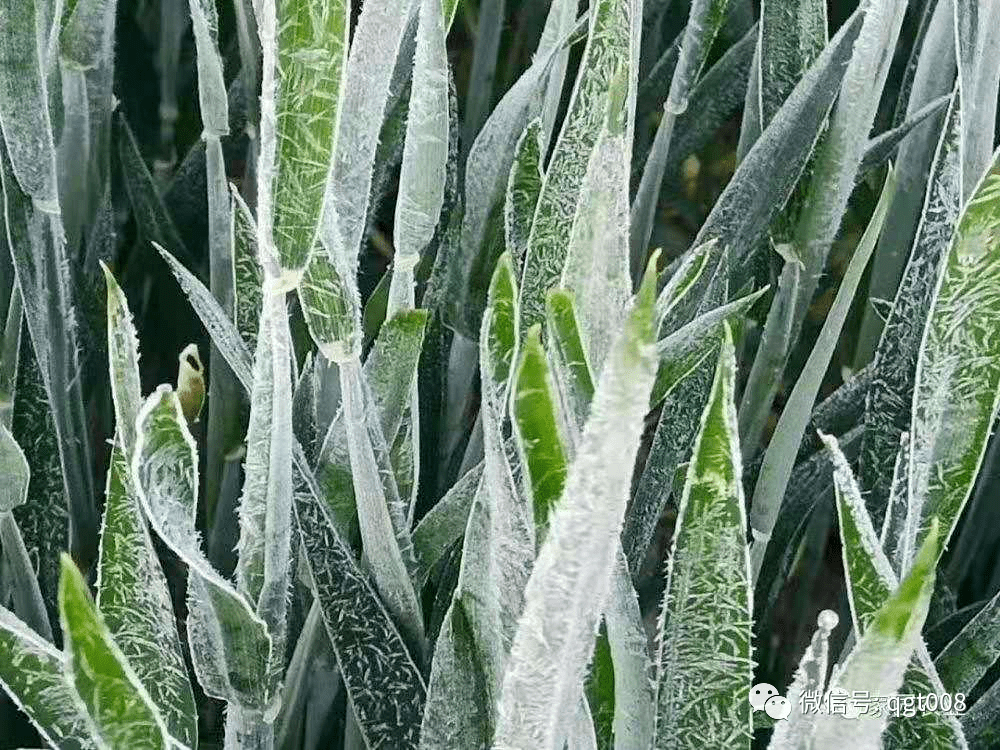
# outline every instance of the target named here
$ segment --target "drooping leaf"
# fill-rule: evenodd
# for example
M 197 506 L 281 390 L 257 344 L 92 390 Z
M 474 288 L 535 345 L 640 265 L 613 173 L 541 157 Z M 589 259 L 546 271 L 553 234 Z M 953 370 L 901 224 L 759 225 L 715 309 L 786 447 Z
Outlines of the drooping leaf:
M 195 672 L 203 688 L 210 695 L 239 703 L 249 709 L 264 709 L 270 698 L 265 674 L 271 657 L 272 645 L 265 622 L 256 615 L 252 605 L 212 568 L 202 549 L 200 537 L 195 527 L 195 502 L 198 483 L 196 450 L 176 395 L 168 385 L 162 385 L 146 400 L 137 418 L 138 440 L 131 466 L 132 477 L 144 511 L 157 534 L 190 569 L 188 631 Z
M 748 697 L 752 674 L 750 631 L 752 603 L 740 455 L 734 400 L 736 362 L 728 325 L 708 404 L 703 414 L 679 507 L 658 634 L 655 745 L 666 747 L 677 737 L 683 746 L 699 742 L 730 747 L 749 747 L 752 734 Z M 686 693 L 683 687 L 699 685 L 699 693 Z

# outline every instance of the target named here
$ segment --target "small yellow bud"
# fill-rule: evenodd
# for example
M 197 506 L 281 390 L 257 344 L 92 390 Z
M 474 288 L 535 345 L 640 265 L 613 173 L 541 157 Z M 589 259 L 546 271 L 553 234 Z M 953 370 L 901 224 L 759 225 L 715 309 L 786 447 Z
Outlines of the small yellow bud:
M 184 414 L 189 424 L 193 424 L 198 421 L 205 398 L 205 384 L 203 364 L 200 358 L 197 345 L 192 343 L 187 346 L 179 356 L 179 362 L 177 382 L 177 395 Z

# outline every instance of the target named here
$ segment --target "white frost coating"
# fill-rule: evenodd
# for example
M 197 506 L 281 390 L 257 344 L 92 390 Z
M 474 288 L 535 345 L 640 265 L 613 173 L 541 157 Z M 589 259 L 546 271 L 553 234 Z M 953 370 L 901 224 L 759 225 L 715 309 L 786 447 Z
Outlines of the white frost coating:
M 900 444 L 895 461 L 889 498 L 879 537 L 880 544 L 896 573 L 901 571 L 903 563 L 902 556 L 905 550 L 910 544 L 904 542 L 904 537 L 908 532 L 906 528 L 909 500 L 908 492 L 909 482 L 909 431 L 903 431 L 900 435 Z M 914 541 L 916 537 L 915 528 L 912 532 Z
M 867 633 L 878 609 L 899 589 L 899 582 L 888 557 L 883 550 L 849 463 L 840 449 L 837 438 L 819 433 L 832 460 L 839 523 L 841 531 L 843 564 L 847 577 L 849 601 L 855 635 Z M 902 692 L 906 694 L 943 694 L 944 686 L 918 629 L 914 653 L 909 659 L 902 681 Z M 961 727 L 955 717 L 927 712 L 915 720 L 920 722 L 916 731 L 922 731 L 951 748 L 962 749 L 967 747 Z M 890 722 L 890 735 L 894 725 Z
M 1000 0 L 955 0 L 954 12 L 959 66 L 959 77 L 963 101 L 962 124 L 963 199 L 968 199 L 988 167 L 993 149 L 993 137 L 998 105 L 997 89 L 1000 84 Z
M 189 5 L 197 52 L 200 112 L 205 133 L 216 136 L 228 135 L 228 98 L 223 75 L 222 62 L 218 47 L 218 19 L 214 0 L 189 0 Z
M 786 403 L 765 454 L 751 504 L 750 522 L 752 534 L 751 560 L 754 581 L 759 574 L 767 544 L 777 518 L 784 493 L 791 475 L 801 438 L 807 426 L 816 397 L 850 309 L 855 294 L 874 249 L 895 191 L 895 179 L 890 171 L 872 218 L 852 258 L 812 351 Z
M 406 30 L 417 5 L 415 0 L 369 0 L 363 4 L 354 34 L 347 65 L 333 170 L 332 188 L 333 203 L 327 203 L 326 210 L 332 206 L 338 215 L 344 249 L 350 260 L 352 269 L 356 269 L 369 201 L 376 148 L 390 93 L 390 83 Z
M 825 692 L 829 655 L 829 637 L 839 621 L 838 615 L 830 610 L 822 610 L 817 619 L 817 628 L 795 671 L 792 683 L 784 693 L 791 707 L 791 712 L 787 719 L 776 723 L 767 750 L 799 750 L 807 746 L 815 724 L 816 713 L 802 711 L 801 697 L 807 693 Z
M 656 367 L 652 325 L 652 289 L 646 283 L 606 363 L 584 431 L 577 457 L 571 466 L 563 496 L 551 516 L 550 527 L 526 589 L 524 612 L 520 619 L 503 685 L 495 743 L 496 750 L 517 750 L 524 747 L 558 750 L 568 728 L 594 643 L 598 623 L 611 583 L 631 478 Z
M 619 547 L 610 591 L 604 611 L 604 616 L 614 673 L 614 703 L 613 732 L 615 739 L 615 750 L 627 750 L 650 747 L 654 729 L 653 692 L 651 678 L 652 666 L 648 655 L 647 636 L 643 623 L 635 589 L 632 584 L 624 551 Z
M 566 750 L 598 750 L 598 743 L 596 735 L 594 721 L 589 703 L 585 696 L 581 695 L 566 741 Z
M 240 533 L 237 579 L 241 592 L 256 604 L 256 612 L 267 624 L 274 646 L 275 662 L 270 665 L 273 679 L 278 679 L 283 667 L 288 590 L 291 574 L 291 544 L 293 491 L 292 478 L 292 425 L 291 344 L 284 294 L 265 295 L 251 397 L 251 415 L 247 438 L 246 477 L 240 504 Z
M 699 283 L 709 265 L 709 259 L 715 255 L 718 238 L 713 238 L 683 254 L 679 260 L 669 279 L 659 294 L 656 303 L 656 316 L 658 333 L 670 334 L 674 331 L 659 331 L 664 321 Z
M 581 303 L 578 309 L 581 334 L 595 376 L 599 376 L 605 359 L 625 314 L 631 291 L 628 238 L 629 198 L 629 162 L 630 144 L 623 133 L 612 134 L 605 130 L 590 159 L 580 196 L 568 252 L 560 285 L 572 291 Z M 609 117 L 619 117 L 620 113 L 609 113 Z
M 564 17 L 568 12 L 575 13 L 576 2 L 556 0 L 551 7 L 542 36 L 531 65 L 505 94 L 490 115 L 470 149 L 466 164 L 465 208 L 462 219 L 461 242 L 463 253 L 471 263 L 484 240 L 491 211 L 504 197 L 518 142 L 527 124 L 544 112 L 545 116 L 551 115 L 551 122 L 542 124 L 541 133 L 542 146 L 540 152 L 545 153 L 556 112 L 549 98 L 551 91 L 542 96 L 542 87 L 547 80 L 555 92 L 555 107 L 559 103 L 565 70 L 565 61 L 568 51 L 563 52 L 563 37 L 571 31 Z
M 413 559 L 408 530 L 393 522 L 393 516 L 406 518 L 406 509 L 400 507 L 395 481 L 391 472 L 382 472 L 377 453 L 386 456 L 385 442 L 379 426 L 370 424 L 369 400 L 366 396 L 364 378 L 359 361 L 355 359 L 342 362 L 339 367 L 343 405 L 343 418 L 346 429 L 351 471 L 363 547 L 375 585 L 402 628 L 413 643 L 422 644 L 424 637 L 423 620 L 419 600 L 412 584 L 407 561 Z
M 448 151 L 449 124 L 448 59 L 445 45 L 446 33 L 440 0 L 420 0 L 419 19 L 406 130 L 393 232 L 396 253 L 395 262 L 407 268 L 418 259 L 420 253 L 432 238 L 439 219 L 444 197 Z
M 7 427 L 0 423 L 0 477 L 4 477 L 0 484 L 0 514 L 6 514 L 26 502 L 30 473 L 30 468 L 22 450 Z
M 463 560 L 456 591 L 467 611 L 485 673 L 492 707 L 497 703 L 507 657 L 524 603 L 524 594 L 536 547 L 533 510 L 521 489 L 512 465 L 516 454 L 505 446 L 503 427 L 511 385 L 508 367 L 517 361 L 516 294 L 508 258 L 504 256 L 499 262 L 492 287 L 490 304 L 484 316 L 479 352 L 482 387 L 481 415 L 484 459 L 483 476 L 476 493 L 466 529 Z M 496 329 L 508 323 L 513 349 L 502 350 L 493 338 Z M 497 281 L 504 274 L 511 283 L 512 296 L 501 304 Z
M 0 10 L 0 125 L 14 173 L 21 187 L 42 211 L 55 214 L 59 213 L 59 204 L 56 165 L 56 152 L 48 106 L 48 95 L 42 58 L 45 52 L 36 36 L 35 2 L 7 2 Z
M 91 750 L 99 747 L 94 734 L 94 727 L 75 692 L 66 678 L 67 658 L 50 643 L 44 640 L 7 609 L 0 605 L 0 653 L 4 657 L 0 662 L 0 685 L 17 707 L 27 715 L 45 742 L 52 747 L 64 747 L 76 750 Z
M 262 76 L 260 102 L 260 140 L 257 169 L 257 211 L 258 249 L 261 266 L 268 277 L 277 277 L 280 265 L 273 234 L 274 212 L 274 194 L 273 187 L 276 170 L 277 146 L 276 77 L 277 55 L 277 21 L 276 0 L 254 0 L 253 4 L 262 52 Z
M 864 153 L 907 6 L 907 0 L 874 0 L 865 4 L 863 21 L 848 64 L 826 134 L 817 147 L 811 181 L 800 219 L 795 229 L 794 240 L 805 266 L 797 302 L 793 330 L 797 332 L 822 274 L 830 248 L 839 228 L 855 183 L 856 175 Z
M 546 79 L 546 86 L 541 113 L 541 125 L 542 153 L 546 151 L 555 123 L 562 97 L 562 93 L 570 50 L 563 48 L 561 41 L 573 29 L 578 3 L 574 0 L 553 0 L 542 33 L 538 47 L 532 59 L 532 68 L 541 60 L 552 54 L 549 72 Z
M 163 540 L 188 566 L 194 575 L 189 582 L 189 628 L 194 627 L 199 635 L 191 635 L 192 655 L 199 681 L 213 696 L 260 706 L 267 700 L 263 678 L 272 651 L 266 623 L 255 614 L 252 607 L 211 565 L 201 548 L 200 536 L 195 526 L 197 475 L 196 447 L 186 425 L 179 401 L 169 385 L 162 385 L 145 401 L 136 421 L 138 438 L 131 469 L 139 499 L 153 528 Z M 259 678 L 251 684 L 231 685 L 229 675 L 235 673 L 245 680 L 247 670 Z M 188 456 L 179 456 L 180 446 L 170 444 L 178 431 Z M 209 637 L 210 642 L 199 641 L 199 637 Z M 170 430 L 176 434 L 161 433 L 157 430 Z M 254 664 L 254 657 L 264 660 Z

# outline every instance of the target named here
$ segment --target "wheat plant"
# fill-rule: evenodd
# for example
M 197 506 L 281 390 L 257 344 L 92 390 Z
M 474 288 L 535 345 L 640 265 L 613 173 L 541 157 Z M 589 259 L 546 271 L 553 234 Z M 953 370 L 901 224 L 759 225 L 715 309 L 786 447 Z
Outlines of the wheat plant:
M 751 750 L 986 750 L 1000 746 L 1000 440 L 992 436 L 1000 403 L 1000 152 L 995 151 L 1000 80 L 1000 0 L 29 0 L 0 0 L 0 748 L 345 750 Z M 893 712 L 888 699 L 934 695 L 936 708 Z M 860 710 L 859 693 L 883 700 L 878 709 Z

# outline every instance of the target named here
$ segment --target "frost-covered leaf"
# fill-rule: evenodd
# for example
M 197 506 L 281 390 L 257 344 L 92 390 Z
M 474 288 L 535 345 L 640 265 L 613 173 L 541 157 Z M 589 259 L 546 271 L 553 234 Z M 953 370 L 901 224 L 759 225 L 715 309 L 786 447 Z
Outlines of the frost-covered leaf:
M 130 456 L 136 441 L 135 420 L 142 403 L 142 395 L 140 381 L 138 340 L 126 298 L 108 267 L 102 263 L 107 292 L 107 317 L 109 372 L 118 438 L 126 456 Z
M 107 288 L 109 369 L 116 420 L 116 440 L 111 455 L 108 473 L 97 577 L 97 607 L 106 625 L 159 712 L 170 735 L 179 742 L 193 747 L 197 740 L 197 714 L 166 579 L 150 537 L 129 470 L 128 457 L 136 444 L 136 420 L 142 401 L 138 364 L 138 343 L 125 297 L 108 269 L 104 267 Z
M 260 249 L 265 269 L 277 278 L 285 275 L 288 288 L 293 287 L 304 272 L 317 237 L 343 99 L 343 83 L 347 57 L 350 11 L 349 0 L 322 2 L 315 0 L 264 0 L 257 4 L 257 18 L 264 58 L 262 83 L 258 215 L 263 245 Z
M 349 459 L 350 475 L 357 507 L 358 524 L 365 556 L 370 564 L 370 570 L 378 590 L 403 631 L 413 644 L 422 644 L 424 637 L 423 621 L 419 601 L 410 576 L 416 567 L 408 521 L 408 510 L 401 501 L 388 457 L 388 443 L 377 420 L 377 414 L 372 404 L 373 399 L 358 361 L 348 360 L 339 364 L 344 425 Z
M 53 746 L 70 750 L 95 750 L 99 747 L 92 731 L 92 726 L 74 689 L 66 679 L 67 658 L 6 609 L 0 606 L 0 683 L 18 708 L 26 713 L 44 740 Z
M 233 229 L 233 255 L 235 278 L 235 323 L 247 347 L 252 350 L 256 350 L 256 340 L 262 309 L 263 272 L 259 264 L 256 223 L 249 208 L 238 191 L 231 184 Z
M 209 336 L 247 392 L 249 392 L 252 381 L 252 358 L 237 329 L 208 289 L 191 272 L 163 247 L 157 246 L 158 251 L 167 263 L 202 323 L 208 331 Z
M 996 0 L 954 0 L 955 25 L 959 78 L 964 100 L 962 123 L 963 131 L 962 173 L 963 179 L 963 202 L 971 197 L 992 162 L 991 155 L 994 147 L 993 126 L 996 120 L 998 103 L 997 90 L 1000 79 L 1000 3 Z
M 796 341 L 809 306 L 826 266 L 831 246 L 840 228 L 874 121 L 907 7 L 907 0 L 889 0 L 862 6 L 858 11 L 863 18 L 836 104 L 833 108 L 825 135 L 817 147 L 808 184 L 791 236 L 803 265 L 792 324 L 792 340 Z
M 914 236 L 922 219 L 930 173 L 942 132 L 940 118 L 934 117 L 914 130 L 901 144 L 894 162 L 901 187 L 887 220 L 887 226 L 875 254 L 869 287 L 869 298 L 892 299 L 896 294 L 914 244 Z M 937 97 L 951 95 L 956 89 L 956 52 L 954 2 L 947 0 L 924 5 L 917 37 L 912 48 L 898 100 L 894 122 L 915 116 L 922 107 L 930 105 Z M 877 316 L 866 312 L 858 336 L 855 366 L 862 364 L 874 354 L 882 326 Z M 950 120 L 943 132 L 948 133 L 953 125 Z
M 759 31 L 758 72 L 759 89 L 751 94 L 759 97 L 759 114 L 763 125 L 770 123 L 805 72 L 822 51 L 827 39 L 827 20 L 826 3 L 821 0 L 796 0 L 790 3 L 783 0 L 762 0 Z
M 58 215 L 59 207 L 55 148 L 49 110 L 45 71 L 43 66 L 44 50 L 39 49 L 39 39 L 36 33 L 36 4 L 28 2 L 5 3 L 3 22 L 0 26 L 0 126 L 13 172 L 22 190 L 45 212 Z
M 678 115 L 687 109 L 690 96 L 706 62 L 713 42 L 726 18 L 729 0 L 693 0 L 674 68 L 663 115 L 658 126 L 650 154 L 645 163 L 640 184 L 632 207 L 631 226 L 632 258 L 643 258 L 651 235 L 657 203 L 669 153 L 673 130 Z
M 298 287 L 298 294 L 306 321 L 313 340 L 323 355 L 334 362 L 360 350 L 360 321 L 359 304 L 356 283 L 347 274 L 346 264 L 342 262 L 334 252 L 323 246 L 313 252 Z
M 588 302 L 579 311 L 580 331 L 595 374 L 599 373 L 624 315 L 632 289 L 627 231 L 629 203 L 628 178 L 630 144 L 625 130 L 627 114 L 622 111 L 628 79 L 620 72 L 612 82 L 612 95 L 608 97 L 606 121 L 590 156 L 581 188 L 560 285 Z
M 533 504 L 535 524 L 540 533 L 547 527 L 549 515 L 562 494 L 566 478 L 567 456 L 563 438 L 559 429 L 560 418 L 557 395 L 540 337 L 540 329 L 536 326 L 529 331 L 522 346 L 512 385 L 511 416 L 522 465 L 525 469 L 525 489 Z
M 803 699 L 806 694 L 824 694 L 829 661 L 829 637 L 839 621 L 839 616 L 831 610 L 822 610 L 817 618 L 817 627 L 805 652 L 800 660 L 791 684 L 785 693 L 792 711 L 785 721 L 776 722 L 768 748 L 770 750 L 797 750 L 802 747 L 806 747 L 816 721 L 816 713 L 803 710 Z
M 265 296 L 256 356 L 247 441 L 244 483 L 239 506 L 240 535 L 238 545 L 237 583 L 239 592 L 255 605 L 257 614 L 267 625 L 274 647 L 274 662 L 269 666 L 274 680 L 279 678 L 284 665 L 284 648 L 289 587 L 291 579 L 293 486 L 292 481 L 292 425 L 291 342 L 284 295 L 270 293 Z
M 799 446 L 818 393 L 855 295 L 880 233 L 895 190 L 895 181 L 891 172 L 887 178 L 874 213 L 852 257 L 833 303 L 810 355 L 786 403 L 765 454 L 751 504 L 750 521 L 753 539 L 751 556 L 754 579 L 758 576 L 771 532 L 793 469 Z
M 752 734 L 748 696 L 752 675 L 750 636 L 752 601 L 740 454 L 734 399 L 736 365 L 731 335 L 727 325 L 711 392 L 694 445 L 678 513 L 658 633 L 655 746 L 679 742 L 683 748 L 706 743 L 715 746 L 749 747 Z M 686 693 L 684 687 L 699 685 L 698 693 Z
M 601 375 L 589 418 L 567 478 L 563 497 L 551 515 L 549 529 L 526 588 L 524 610 L 519 620 L 500 698 L 498 723 L 494 746 L 498 748 L 558 747 L 567 735 L 592 649 L 603 605 L 611 586 L 632 471 L 640 441 L 642 425 L 655 372 L 654 335 L 654 270 L 649 270 Z
M 30 468 L 22 450 L 6 426 L 0 424 L 0 476 L 4 476 L 4 481 L 0 487 L 0 514 L 8 513 L 26 502 L 30 477 Z
M 1000 656 L 1000 596 L 995 595 L 962 629 L 958 635 L 949 642 L 935 660 L 939 675 L 948 692 L 969 694 Z
M 551 4 L 533 62 L 501 99 L 480 131 L 469 152 L 466 164 L 464 212 L 462 216 L 460 253 L 449 259 L 447 313 L 448 321 L 469 339 L 476 339 L 479 330 L 481 314 L 486 298 L 486 284 L 492 273 L 492 265 L 500 253 L 493 247 L 496 235 L 502 235 L 506 193 L 523 133 L 532 121 L 539 117 L 539 155 L 546 151 L 560 98 L 566 67 L 567 50 L 563 50 L 563 39 L 572 26 L 578 4 L 570 0 L 559 0 Z M 527 249 L 527 238 L 522 238 L 523 246 L 507 248 L 517 260 L 519 272 Z M 526 218 L 525 228 L 531 232 L 531 218 Z M 531 200 L 537 203 L 537 193 Z
M 623 553 L 618 552 L 612 584 L 604 611 L 604 618 L 614 674 L 614 709 L 612 727 L 616 750 L 649 747 L 653 737 L 655 719 L 653 683 L 651 679 L 652 665 L 648 655 L 647 633 L 643 624 L 635 590 L 632 585 L 627 562 Z
M 131 467 L 132 477 L 145 513 L 156 532 L 190 569 L 188 628 L 194 666 L 200 683 L 209 695 L 238 702 L 249 709 L 263 709 L 270 699 L 265 675 L 271 655 L 271 643 L 266 624 L 254 613 L 253 608 L 234 588 L 213 569 L 202 550 L 200 537 L 195 527 L 196 497 L 198 483 L 196 450 L 176 396 L 169 386 L 163 385 L 146 400 L 137 418 L 138 439 Z
M 755 246 L 754 241 L 770 223 L 794 188 L 811 154 L 831 106 L 838 92 L 860 29 L 861 15 L 855 14 L 844 25 L 801 79 L 773 119 L 747 154 L 714 205 L 692 244 L 696 248 L 711 240 L 719 240 L 715 258 L 728 247 L 733 268 L 739 268 Z
M 881 546 L 851 469 L 834 438 L 822 435 L 833 462 L 835 489 L 842 544 L 842 553 L 847 579 L 850 607 L 855 632 L 863 635 L 867 632 L 878 612 L 898 586 L 897 578 Z M 961 728 L 953 717 L 933 712 L 919 712 L 913 716 L 898 716 L 890 719 L 885 737 L 886 747 L 902 749 L 913 746 L 913 741 L 931 742 L 934 747 L 966 748 Z M 922 640 L 917 639 L 915 651 L 906 668 L 900 690 L 904 694 L 943 694 L 945 690 Z M 956 693 L 957 689 L 949 686 L 948 691 Z
M 508 180 L 504 209 L 505 233 L 505 242 L 518 272 L 522 269 L 530 235 L 531 227 L 543 181 L 542 162 L 543 158 L 541 120 L 536 118 L 530 122 L 517 142 Z
M 63 483 L 62 497 L 72 516 L 70 547 L 84 565 L 92 561 L 98 526 L 91 463 L 91 438 L 83 401 L 78 331 L 76 323 L 68 253 L 56 206 L 44 211 L 40 198 L 27 195 L 18 184 L 6 149 L 0 143 L 0 181 L 3 193 L 7 239 L 25 312 L 25 320 L 51 413 Z M 15 432 L 24 449 L 23 437 Z
M 658 521 L 666 505 L 674 484 L 675 472 L 687 458 L 711 389 L 716 356 L 714 349 L 705 353 L 701 360 L 695 362 L 690 371 L 681 377 L 663 400 L 647 459 L 626 518 L 622 538 L 623 547 L 628 558 L 633 577 L 637 577 L 654 535 Z
M 229 130 L 228 98 L 223 73 L 223 62 L 219 50 L 219 21 L 215 4 L 212 0 L 189 0 L 189 6 L 197 52 L 197 59 L 199 94 L 199 109 L 205 134 L 216 137 L 227 134 Z
M 483 436 L 484 466 L 482 478 L 476 491 L 465 532 L 461 566 L 451 608 L 461 607 L 469 627 L 488 707 L 487 724 L 490 730 L 497 724 L 496 708 L 512 642 L 524 599 L 524 591 L 536 553 L 535 515 L 518 473 L 516 449 L 505 442 L 503 429 L 511 381 L 518 359 L 518 292 L 510 257 L 506 253 L 499 259 L 492 280 L 480 338 L 480 368 L 482 383 L 481 413 Z M 428 697 L 432 705 L 444 700 L 451 703 L 451 710 L 467 726 L 476 724 L 481 697 L 474 695 L 432 695 Z M 440 665 L 438 684 L 445 684 L 452 679 L 442 672 L 447 665 Z M 447 646 L 452 650 L 462 645 L 457 643 Z
M 660 357 L 660 365 L 650 402 L 656 404 L 667 394 L 711 352 L 719 346 L 726 325 L 735 326 L 766 292 L 766 288 L 704 313 L 674 333 L 657 343 L 657 351 Z
M 446 29 L 440 0 L 419 0 L 418 27 L 405 139 L 393 228 L 394 248 L 394 274 L 400 270 L 412 270 L 421 252 L 434 236 L 444 199 L 449 136 L 448 61 L 445 47 Z
M 102 528 L 97 587 L 97 607 L 105 624 L 162 718 L 167 731 L 176 740 L 191 748 L 197 744 L 197 712 L 178 633 L 169 590 L 141 510 L 128 469 L 128 463 L 120 445 L 116 445 L 111 455 Z
M 592 375 L 576 316 L 573 294 L 563 288 L 549 291 L 546 302 L 546 320 L 547 342 L 554 377 L 559 391 L 562 414 L 572 428 L 571 439 L 575 440 L 582 431 L 588 416 L 594 391 Z
M 417 6 L 412 0 L 401 3 L 397 0 L 374 0 L 364 3 L 354 31 L 345 72 L 332 175 L 332 207 L 337 215 L 345 254 L 352 260 L 351 270 L 353 274 L 364 231 L 377 145 L 392 93 L 390 87 L 407 31 Z
M 885 469 L 899 451 L 900 436 L 910 425 L 914 379 L 922 335 L 933 299 L 937 280 L 959 216 L 961 200 L 960 130 L 961 124 L 960 92 L 956 90 L 944 126 L 929 176 L 924 206 L 910 256 L 874 356 L 872 385 L 866 398 L 864 435 L 860 464 L 859 479 L 875 524 L 883 517 L 889 498 L 891 477 Z
M 905 675 L 919 641 L 933 589 L 936 563 L 940 553 L 938 522 L 934 520 L 910 571 L 899 586 L 875 613 L 869 626 L 845 660 L 833 674 L 830 681 L 830 690 L 865 691 L 871 695 L 886 696 L 898 693 L 903 688 Z M 888 722 L 887 712 L 883 711 L 877 716 L 872 712 L 850 717 L 833 713 L 821 715 L 817 720 L 812 741 L 819 747 L 851 747 L 860 750 L 876 750 L 882 747 L 881 738 Z
M 114 640 L 98 613 L 82 576 L 68 555 L 63 554 L 59 596 L 60 618 L 65 639 L 68 678 L 80 699 L 103 743 L 110 747 L 134 748 L 141 750 L 152 748 L 167 750 L 170 745 L 168 731 L 152 700 Z
M 952 99 L 952 95 L 946 94 L 935 99 L 916 111 L 901 124 L 870 140 L 865 152 L 859 171 L 859 178 L 882 166 L 892 158 L 895 151 L 920 125 L 937 115 L 947 110 Z
M 626 90 L 632 93 L 632 26 L 641 20 L 633 18 L 636 8 L 631 0 L 600 0 L 591 11 L 589 37 L 567 113 L 550 159 L 537 204 L 525 258 L 520 301 L 522 330 L 526 332 L 531 325 L 544 322 L 546 293 L 557 284 L 563 271 L 588 167 L 615 96 L 615 81 L 629 81 Z M 631 113 L 616 113 L 624 122 L 620 127 L 631 134 Z M 617 107 L 622 107 L 627 100 L 619 94 Z
M 421 587 L 426 581 L 432 569 L 456 540 L 461 539 L 467 525 L 469 514 L 483 474 L 484 464 L 480 463 L 468 471 L 452 487 L 419 522 L 413 532 L 413 543 L 414 553 L 417 560 L 417 572 L 414 577 L 415 583 Z
M 323 620 L 351 699 L 351 705 L 368 748 L 416 749 L 426 691 L 422 676 L 397 629 L 368 578 L 357 565 L 352 551 L 336 531 L 313 485 L 305 484 L 300 474 L 296 492 L 296 514 L 315 595 L 321 606 Z
M 119 113 L 116 118 L 117 127 L 118 155 L 122 165 L 122 172 L 126 190 L 141 237 L 167 249 L 175 256 L 189 263 L 191 257 L 159 192 L 140 151 L 134 135 L 123 114 Z
M 997 296 L 1000 274 L 1000 154 L 964 208 L 937 282 L 917 363 L 910 431 L 910 505 L 901 558 L 905 562 L 925 538 L 931 518 L 939 518 L 943 543 L 948 541 L 957 523 L 981 465 L 1000 397 L 1000 343 L 991 334 L 1000 323 L 1000 300 Z

